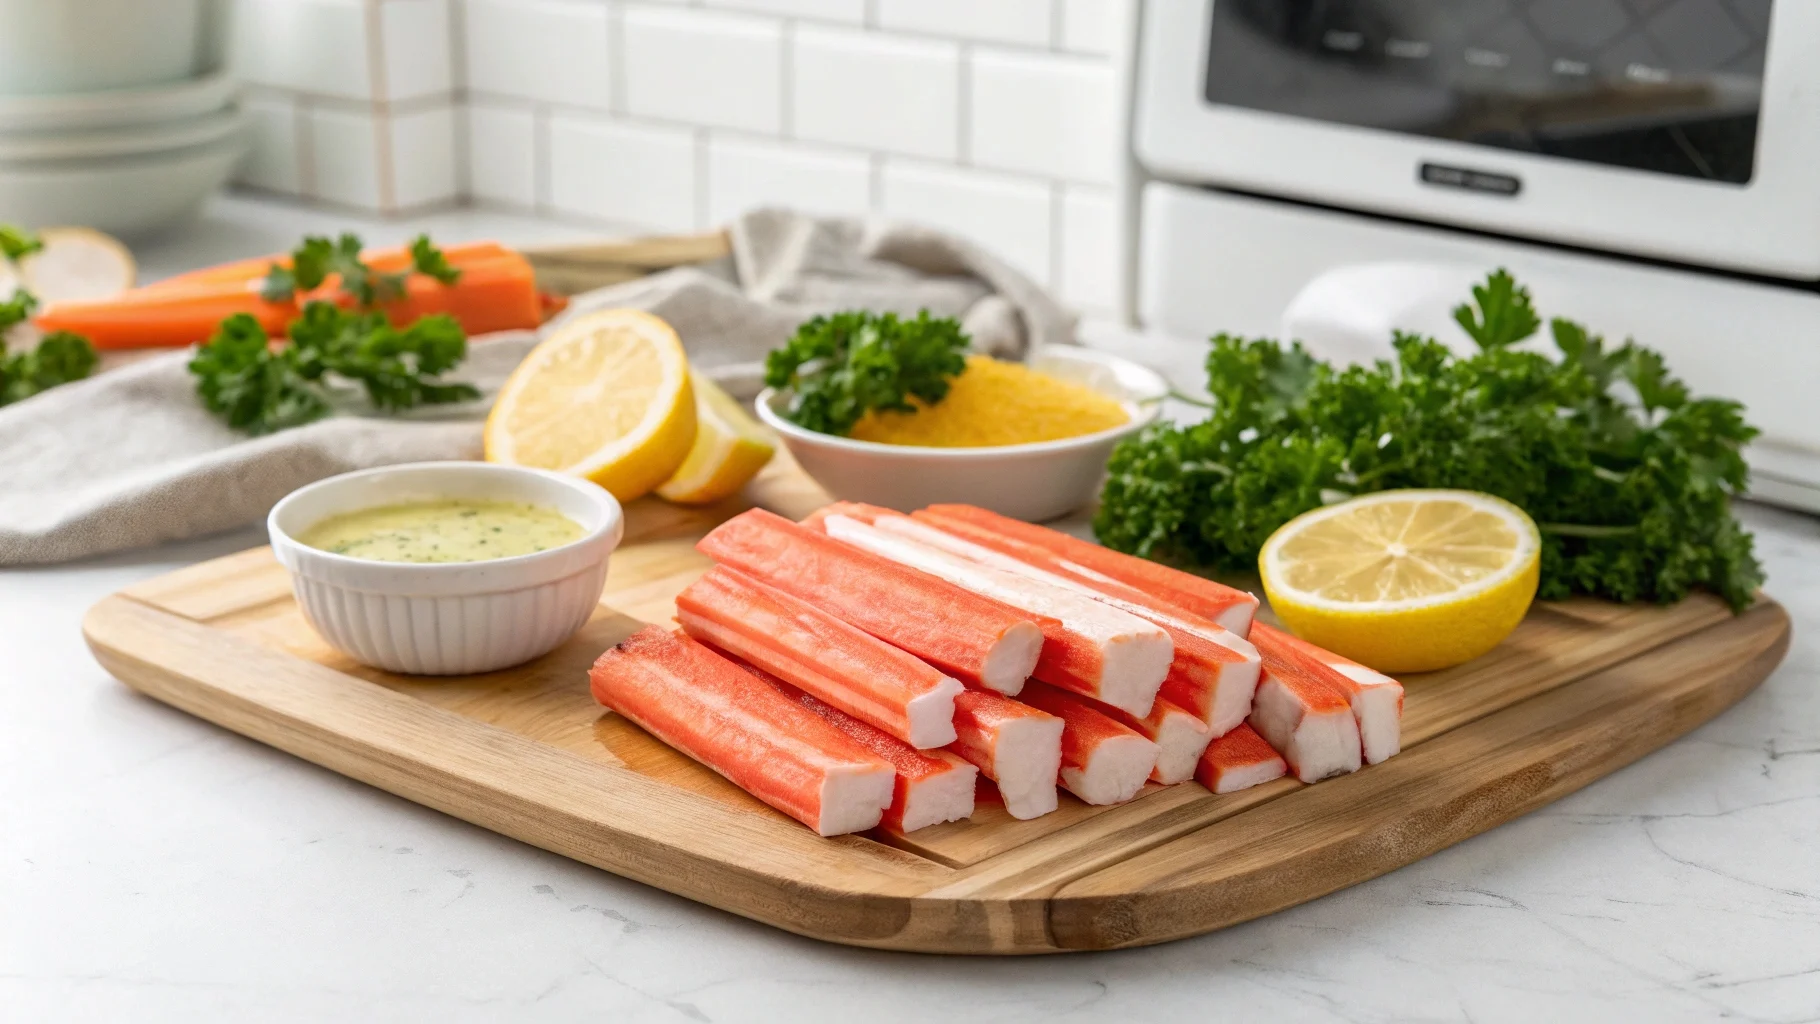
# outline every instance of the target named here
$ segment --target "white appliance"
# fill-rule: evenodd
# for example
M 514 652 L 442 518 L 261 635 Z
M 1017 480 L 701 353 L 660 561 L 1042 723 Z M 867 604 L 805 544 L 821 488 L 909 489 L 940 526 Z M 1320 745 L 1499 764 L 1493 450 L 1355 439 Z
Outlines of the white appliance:
M 1124 188 L 1127 314 L 1151 330 L 1192 338 L 1223 330 L 1299 337 L 1330 358 L 1359 359 L 1388 354 L 1391 327 L 1426 331 L 1458 345 L 1467 343 L 1445 314 L 1476 277 L 1503 265 L 1531 287 L 1540 310 L 1660 349 L 1697 392 L 1739 398 L 1764 434 L 1750 452 L 1758 497 L 1820 511 L 1820 133 L 1820 3 L 1801 0 L 1141 0 L 1123 58 L 1130 133 Z

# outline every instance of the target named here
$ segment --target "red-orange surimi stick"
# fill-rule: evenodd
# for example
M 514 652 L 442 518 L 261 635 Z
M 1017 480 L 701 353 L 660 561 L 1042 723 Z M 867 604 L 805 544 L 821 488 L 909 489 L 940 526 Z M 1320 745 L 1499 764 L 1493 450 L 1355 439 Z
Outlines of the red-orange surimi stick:
M 677 597 L 678 621 L 690 635 L 726 650 L 921 750 L 954 743 L 954 697 L 963 690 L 961 684 L 921 661 L 793 597 L 724 566 L 715 566 Z
M 1155 769 L 1159 754 L 1159 745 L 1095 708 L 1090 701 L 1076 694 L 1034 681 L 1020 699 L 1063 720 L 1061 778 L 1062 786 L 1090 805 L 1120 804 L 1133 798 Z
M 1255 596 L 1207 579 L 1120 552 L 1048 528 L 1015 520 L 974 506 L 938 503 L 923 510 L 933 516 L 972 522 L 1049 549 L 1086 570 L 1126 584 L 1219 623 L 1242 637 L 1247 636 L 1258 602 Z
M 629 719 L 674 748 L 715 770 L 750 794 L 826 836 L 875 828 L 892 797 L 894 771 L 883 759 L 819 717 L 694 640 L 651 625 L 600 655 L 590 671 L 591 690 L 596 700 Z
M 880 821 L 881 826 L 907 833 L 933 824 L 969 818 L 973 812 L 978 768 L 946 750 L 920 751 L 753 666 L 744 666 L 780 692 L 816 714 L 890 764 L 897 773 L 891 802 Z
M 1250 711 L 1261 663 L 1254 645 L 1223 626 L 1118 581 L 1079 571 L 1079 567 L 1049 550 L 975 523 L 918 512 L 910 516 L 877 514 L 875 525 L 989 566 L 1018 572 L 1078 591 L 1152 622 L 1167 631 L 1175 646 L 1175 656 L 1158 696 L 1200 716 L 1214 735 L 1221 735 L 1243 722 Z
M 1303 672 L 1326 683 L 1349 701 L 1358 725 L 1365 764 L 1376 764 L 1400 752 L 1400 723 L 1404 694 L 1402 685 L 1392 678 L 1264 623 L 1254 625 L 1253 638 L 1260 650 L 1283 661 L 1297 665 Z
M 1359 769 L 1362 757 L 1357 724 L 1347 700 L 1326 683 L 1265 655 L 1263 675 L 1248 722 L 1270 745 L 1282 754 L 1299 781 L 1310 782 Z
M 1043 645 L 1042 629 L 1032 616 L 970 592 L 937 577 L 837 541 L 762 509 L 752 509 L 720 525 L 696 546 L 708 556 L 816 606 L 878 638 L 903 649 L 964 682 L 1015 696 L 1035 667 Z
M 1151 780 L 1163 784 L 1182 783 L 1193 777 L 1198 760 L 1214 737 L 1214 733 L 1200 717 L 1159 696 L 1153 707 L 1151 714 L 1141 719 L 1108 705 L 1092 702 L 1096 709 L 1155 743 L 1158 747 L 1157 763 L 1150 776 Z
M 1194 777 L 1204 786 L 1216 794 L 1232 793 L 1280 778 L 1287 773 L 1287 765 L 1283 757 L 1248 725 L 1242 725 L 1213 741 L 1199 761 Z
M 948 749 L 977 766 L 982 774 L 995 782 L 1008 811 L 1016 819 L 1031 819 L 1057 809 L 1056 785 L 1061 764 L 1064 724 L 1061 719 L 994 692 L 970 689 L 956 697 L 955 727 L 959 738 Z
M 1076 691 L 1137 715 L 1147 715 L 1173 659 L 1173 645 L 1167 633 L 1149 622 L 1072 591 L 998 569 L 987 567 L 884 531 L 838 511 L 818 519 L 819 527 L 836 539 L 933 574 L 982 595 L 1050 620 L 1034 677 Z

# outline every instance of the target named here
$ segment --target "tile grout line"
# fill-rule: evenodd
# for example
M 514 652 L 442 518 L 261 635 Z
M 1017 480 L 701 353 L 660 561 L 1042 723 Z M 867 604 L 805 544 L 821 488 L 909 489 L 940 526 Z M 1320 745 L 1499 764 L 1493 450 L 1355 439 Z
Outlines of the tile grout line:
M 956 163 L 960 166 L 971 166 L 972 160 L 970 137 L 972 126 L 971 106 L 972 92 L 972 43 L 962 42 L 959 46 L 958 57 L 957 82 Z
M 782 24 L 780 32 L 779 61 L 779 138 L 785 141 L 795 141 L 794 111 L 795 103 L 795 76 L 794 72 L 796 21 L 787 18 Z
M 391 116 L 386 99 L 389 95 L 384 55 L 383 20 L 379 0 L 365 0 L 365 17 L 367 36 L 366 52 L 368 68 L 370 97 L 375 101 L 372 113 L 377 181 L 377 205 L 382 215 L 396 212 L 395 164 L 391 134 Z

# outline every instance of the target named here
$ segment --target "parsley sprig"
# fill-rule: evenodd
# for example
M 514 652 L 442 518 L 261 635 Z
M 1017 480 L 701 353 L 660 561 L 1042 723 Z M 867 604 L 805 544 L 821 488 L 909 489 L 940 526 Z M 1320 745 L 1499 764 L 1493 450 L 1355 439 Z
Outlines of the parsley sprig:
M 383 313 L 350 311 L 326 301 L 311 301 L 288 329 L 289 345 L 273 348 L 257 318 L 242 313 L 225 319 L 210 340 L 198 348 L 189 364 L 203 405 L 234 428 L 259 436 L 325 418 L 333 411 L 337 390 L 356 384 L 374 408 L 392 413 L 424 404 L 453 403 L 480 397 L 472 385 L 436 379 L 465 359 L 467 340 L 458 322 L 445 315 L 424 316 L 404 329 L 392 326 Z
M 9 352 L 0 338 L 0 406 L 11 404 L 62 384 L 85 378 L 92 374 L 99 361 L 92 344 L 85 338 L 72 332 L 60 331 L 46 335 L 30 350 Z M 16 225 L 0 223 L 0 255 L 8 261 L 16 261 L 43 249 L 43 243 L 35 233 Z M 0 336 L 30 319 L 39 305 L 37 298 L 27 290 L 18 287 L 9 300 L 0 301 Z
M 1736 401 L 1692 397 L 1658 353 L 1628 341 L 1614 346 L 1571 320 L 1549 321 L 1552 354 L 1517 348 L 1543 327 L 1527 291 L 1502 270 L 1490 276 L 1454 314 L 1480 350 L 1460 357 L 1433 339 L 1398 333 L 1393 360 L 1337 369 L 1292 344 L 1219 335 L 1206 358 L 1212 414 L 1201 424 L 1153 426 L 1115 450 L 1094 527 L 1101 540 L 1119 550 L 1217 568 L 1252 568 L 1264 539 L 1286 520 L 1335 498 L 1393 488 L 1462 488 L 1492 493 L 1522 506 L 1543 529 L 1541 597 L 1555 599 L 1582 592 L 1624 601 L 1670 602 L 1702 586 L 1739 609 L 1749 604 L 1765 576 L 1729 503 L 1748 483 L 1742 449 L 1756 434 Z
M 375 270 L 361 259 L 363 245 L 359 236 L 344 232 L 336 239 L 311 235 L 292 253 L 290 267 L 272 263 L 261 285 L 261 296 L 271 302 L 289 301 L 300 291 L 309 292 L 321 287 L 330 275 L 338 275 L 341 290 L 354 299 L 360 307 L 367 308 L 404 296 L 409 273 L 386 273 Z M 427 235 L 419 235 L 411 242 L 412 272 L 426 275 L 445 285 L 453 284 L 460 278 L 460 270 L 449 263 L 444 253 L 432 243 Z
M 965 369 L 964 353 L 970 342 L 955 319 L 931 317 L 925 309 L 913 319 L 901 319 L 893 313 L 844 312 L 815 318 L 803 324 L 787 344 L 767 355 L 766 382 L 771 387 L 792 391 L 785 417 L 809 430 L 843 436 L 870 410 L 913 412 L 912 397 L 931 404 L 946 398 L 950 380 Z

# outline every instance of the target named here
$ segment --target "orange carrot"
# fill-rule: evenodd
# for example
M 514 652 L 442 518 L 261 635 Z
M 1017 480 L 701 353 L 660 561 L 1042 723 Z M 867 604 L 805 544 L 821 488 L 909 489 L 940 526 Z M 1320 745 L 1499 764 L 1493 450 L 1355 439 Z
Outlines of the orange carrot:
M 268 261 L 251 278 L 243 273 L 253 261 L 239 263 L 231 277 L 223 267 L 127 292 L 107 300 L 51 304 L 34 321 L 45 331 L 65 330 L 84 335 L 100 349 L 116 349 L 186 345 L 206 340 L 225 317 L 238 313 L 252 314 L 274 337 L 282 334 L 305 300 L 326 300 L 349 306 L 354 300 L 340 291 L 336 276 L 300 299 L 269 303 L 258 292 Z M 543 321 L 543 309 L 531 266 L 523 256 L 490 242 L 444 250 L 462 275 L 453 286 L 414 273 L 407 279 L 404 296 L 378 305 L 393 323 L 404 326 L 428 314 L 448 313 L 471 335 L 536 326 Z M 370 266 L 392 273 L 407 265 L 386 251 L 373 256 Z
M 139 290 L 263 280 L 274 264 L 288 269 L 292 263 L 291 254 L 285 253 L 229 262 L 176 275 L 143 287 Z M 444 256 L 456 267 L 513 253 L 508 248 L 495 241 L 479 241 L 443 247 Z M 409 249 L 404 247 L 363 250 L 361 260 L 377 272 L 392 273 L 403 271 L 413 265 Z

